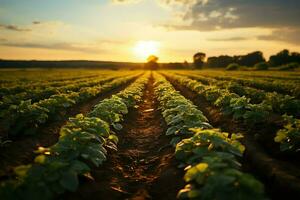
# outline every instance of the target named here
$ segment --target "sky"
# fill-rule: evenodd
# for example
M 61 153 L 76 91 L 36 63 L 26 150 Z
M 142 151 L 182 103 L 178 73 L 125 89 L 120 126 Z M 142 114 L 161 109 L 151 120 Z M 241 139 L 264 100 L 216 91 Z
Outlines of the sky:
M 175 62 L 192 61 L 193 54 L 197 52 L 205 52 L 207 56 L 230 55 L 239 55 L 258 50 L 262 51 L 266 58 L 284 49 L 288 49 L 292 51 L 300 51 L 300 1 L 296 0 L 153 0 L 0 0 L 0 59 L 7 59 L 67 60 L 65 59 L 143 62 L 148 53 L 154 52 L 159 58 L 161 62 Z M 146 51 L 145 48 L 153 46 L 153 51 Z

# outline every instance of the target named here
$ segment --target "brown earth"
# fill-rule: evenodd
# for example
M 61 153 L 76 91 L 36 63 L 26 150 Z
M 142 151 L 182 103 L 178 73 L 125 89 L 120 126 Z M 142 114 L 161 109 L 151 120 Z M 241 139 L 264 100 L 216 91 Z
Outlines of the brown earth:
M 167 200 L 176 199 L 176 195 L 178 191 L 183 185 L 183 171 L 176 167 L 178 164 L 174 158 L 174 148 L 168 145 L 171 140 L 165 134 L 166 126 L 158 108 L 158 103 L 155 98 L 153 90 L 153 79 L 152 77 L 147 85 L 143 96 L 143 100 L 136 109 L 131 109 L 123 124 L 123 129 L 117 133 L 119 138 L 118 152 L 110 152 L 108 159 L 103 165 L 91 172 L 93 180 L 84 180 L 77 192 L 64 195 L 61 199 L 104 199 L 108 200 L 125 199 L 140 200 L 153 199 L 157 200 L 162 199 Z
M 22 136 L 18 137 L 13 141 L 4 147 L 0 148 L 0 180 L 8 178 L 12 172 L 13 168 L 19 165 L 28 164 L 32 162 L 35 156 L 34 152 L 39 146 L 48 147 L 54 144 L 58 141 L 60 128 L 68 122 L 69 117 L 74 116 L 79 113 L 86 114 L 93 109 L 92 108 L 102 100 L 108 98 L 122 90 L 132 83 L 135 79 L 128 82 L 128 83 L 107 92 L 101 94 L 95 98 L 83 103 L 75 105 L 69 109 L 66 113 L 64 113 L 60 120 L 53 121 L 48 123 L 44 126 L 38 129 L 37 134 Z

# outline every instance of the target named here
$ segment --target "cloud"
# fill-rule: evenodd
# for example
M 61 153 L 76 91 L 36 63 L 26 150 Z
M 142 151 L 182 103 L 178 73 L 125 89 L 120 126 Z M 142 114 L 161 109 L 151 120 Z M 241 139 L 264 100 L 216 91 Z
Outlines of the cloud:
M 60 21 L 33 21 L 25 26 L 32 31 L 28 32 L 23 32 L 5 33 L 5 37 L 0 37 L 0 46 L 34 49 L 41 49 L 60 50 L 81 52 L 90 53 L 101 53 L 112 48 L 116 46 L 122 45 L 123 41 L 121 40 L 115 40 L 109 37 L 103 38 L 99 38 L 99 33 L 95 34 L 95 33 L 85 29 L 81 27 L 73 26 Z M 22 28 L 18 28 L 19 31 Z M 81 37 L 84 35 L 86 37 Z
M 39 21 L 33 21 L 32 24 L 37 25 L 42 23 Z
M 273 31 L 270 35 L 262 35 L 257 37 L 258 40 L 263 40 L 276 41 L 280 41 L 296 45 L 300 45 L 300 40 L 299 35 L 300 37 L 300 28 L 292 29 L 288 28 L 285 28 L 281 29 L 277 29 Z
M 86 45 L 88 44 L 81 44 L 65 43 L 61 43 L 45 44 L 29 42 L 11 42 L 4 40 L 5 41 L 0 41 L 0 45 L 3 46 L 13 47 L 30 48 L 49 49 L 56 50 L 60 50 L 75 51 L 91 53 L 98 53 L 103 51 L 103 50 L 97 47 Z
M 175 23 L 169 23 L 163 26 L 170 30 L 195 30 L 205 32 L 225 30 L 235 29 L 258 28 L 274 30 L 271 35 L 262 35 L 251 39 L 280 41 L 297 45 L 300 45 L 300 19 L 300 11 L 299 13 L 300 4 L 300 0 L 251 0 L 251 1 L 235 0 L 159 0 L 172 8 L 177 17 Z M 237 41 L 244 40 L 244 38 L 236 37 L 238 38 L 213 39 L 215 38 L 209 39 L 211 41 Z M 181 9 L 178 9 L 178 5 L 181 5 Z M 182 12 L 179 16 L 177 12 Z
M 240 37 L 231 37 L 227 38 L 209 38 L 206 40 L 211 41 L 221 42 L 228 41 L 242 41 L 251 39 L 252 38 Z
M 182 12 L 184 11 L 182 20 L 191 22 L 187 25 L 192 29 L 206 31 L 222 29 L 258 27 L 269 27 L 273 28 L 284 27 L 300 27 L 300 20 L 298 20 L 300 16 L 299 8 L 300 4 L 300 0 L 253 0 L 249 1 L 235 0 L 185 0 L 181 1 L 177 0 L 161 0 L 172 5 L 172 3 L 181 3 L 182 6 L 186 8 Z
M 10 30 L 11 31 L 24 32 L 31 31 L 31 29 L 23 28 L 20 27 L 15 25 L 8 25 L 0 24 L 0 29 Z

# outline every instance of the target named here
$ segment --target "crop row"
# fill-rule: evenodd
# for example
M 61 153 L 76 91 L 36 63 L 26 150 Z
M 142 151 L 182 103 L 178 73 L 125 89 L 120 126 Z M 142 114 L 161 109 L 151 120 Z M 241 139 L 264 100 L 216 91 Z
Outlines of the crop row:
M 0 109 L 3 110 L 7 109 L 10 105 L 16 105 L 20 104 L 21 101 L 23 101 L 31 99 L 31 102 L 35 102 L 43 99 L 48 98 L 52 95 L 62 93 L 66 93 L 74 91 L 74 92 L 79 90 L 80 88 L 85 87 L 92 86 L 98 84 L 100 84 L 113 79 L 114 78 L 100 78 L 97 82 L 85 80 L 85 81 L 86 82 L 82 83 L 75 82 L 71 84 L 64 83 L 63 82 L 61 86 L 57 87 L 36 88 L 32 89 L 28 88 L 24 89 L 24 91 L 17 93 L 12 92 L 9 88 L 4 88 L 8 90 L 7 91 L 6 94 L 2 96 L 1 102 L 0 105 Z
M 77 92 L 86 88 L 103 84 L 104 83 L 111 81 L 116 78 L 120 77 L 121 76 L 116 74 L 116 75 L 104 77 L 100 77 L 91 79 L 85 79 L 79 82 L 74 82 L 69 84 L 65 83 L 66 84 L 63 83 L 58 87 L 35 88 L 33 89 L 28 88 L 24 89 L 25 91 L 19 93 L 13 94 L 7 94 L 3 96 L 0 102 L 0 111 L 2 111 L 6 109 L 11 105 L 17 105 L 21 103 L 21 101 L 29 100 L 30 99 L 32 103 L 36 102 L 40 100 L 48 98 L 52 95 L 66 93 Z
M 117 151 L 117 146 L 118 138 L 112 129 L 119 129 L 123 128 L 120 124 L 124 115 L 128 113 L 128 109 L 134 107 L 141 98 L 145 86 L 149 77 L 148 73 L 138 79 L 132 84 L 124 90 L 108 99 L 102 101 L 86 116 L 79 114 L 74 118 L 70 118 L 69 122 L 61 128 L 58 142 L 54 145 L 48 148 L 41 147 L 36 151 L 39 155 L 35 157 L 33 164 L 20 166 L 15 168 L 16 178 L 13 180 L 9 180 L 1 183 L 0 188 L 0 199 L 13 200 L 26 200 L 53 199 L 66 191 L 75 192 L 79 185 L 79 176 L 90 177 L 91 166 L 100 166 L 106 159 L 108 151 Z
M 15 104 L 21 100 L 31 99 L 34 101 L 40 100 L 40 99 L 49 97 L 49 96 L 57 93 L 71 91 L 75 91 L 83 87 L 91 86 L 97 84 L 104 79 L 108 79 L 114 77 L 120 76 L 120 74 L 116 74 L 108 76 L 101 76 L 84 78 L 84 79 L 64 81 L 54 82 L 48 82 L 46 81 L 28 85 L 28 84 L 23 85 L 21 84 L 16 84 L 10 87 L 0 87 L 0 94 L 1 100 L 3 105 L 9 104 Z
M 57 83 L 67 81 L 74 81 L 82 79 L 90 78 L 99 76 L 100 75 L 104 75 L 109 74 L 109 72 L 100 70 L 101 71 L 94 70 L 88 71 L 90 70 L 76 70 L 72 69 L 74 70 L 10 70 L 2 70 L 0 76 L 0 84 L 1 88 L 3 86 L 7 87 L 9 86 L 18 84 L 37 85 L 45 83 Z
M 28 92 L 33 91 L 37 89 L 42 90 L 51 87 L 59 87 L 75 83 L 78 83 L 94 79 L 97 77 L 88 77 L 86 78 L 73 80 L 59 81 L 47 81 L 49 80 L 40 81 L 33 83 L 30 82 L 28 83 L 25 82 L 20 80 L 9 84 L 10 85 L 2 84 L 0 87 L 0 96 L 1 98 L 7 95 L 11 95 L 18 94 L 24 92 Z
M 207 101 L 211 102 L 214 106 L 220 107 L 224 114 L 231 115 L 236 120 L 240 120 L 244 122 L 246 126 L 252 127 L 257 124 L 262 124 L 267 123 L 271 113 L 272 113 L 272 107 L 270 104 L 263 102 L 259 104 L 251 104 L 249 99 L 244 96 L 240 97 L 240 96 L 225 89 L 221 89 L 216 87 L 207 86 L 202 84 L 195 80 L 190 79 L 184 76 L 172 75 L 165 75 L 170 78 L 185 86 L 191 90 L 205 97 Z M 279 130 L 274 138 L 274 141 L 280 143 L 280 147 L 281 151 L 286 151 L 295 152 L 299 151 L 300 147 L 300 125 L 299 120 L 294 118 L 291 116 L 283 115 L 286 124 L 284 128 Z
M 31 100 L 23 101 L 18 105 L 12 105 L 6 110 L 1 113 L 2 119 L 2 123 L 5 130 L 9 135 L 30 134 L 34 133 L 40 125 L 44 124 L 50 120 L 54 120 L 61 117 L 65 113 L 67 109 L 74 105 L 85 101 L 91 98 L 118 87 L 132 80 L 139 75 L 130 75 L 130 76 L 114 79 L 113 81 L 106 83 L 102 85 L 98 85 L 91 87 L 85 87 L 76 92 L 65 93 L 53 95 L 50 98 L 41 100 L 35 103 L 31 103 Z
M 300 98 L 300 86 L 293 81 L 284 81 L 275 80 L 271 82 L 270 81 L 255 79 L 256 80 L 250 79 L 237 77 L 227 76 L 221 76 L 209 74 L 205 74 L 205 76 L 213 77 L 214 78 L 218 80 L 223 80 L 234 81 L 244 86 L 254 87 L 255 88 L 265 90 L 271 92 L 275 91 L 279 93 L 288 94 L 297 98 Z
M 223 76 L 241 78 L 248 78 L 266 81 L 272 82 L 275 81 L 283 82 L 298 81 L 300 80 L 299 75 L 299 73 L 295 71 L 291 72 L 274 71 L 266 73 L 267 72 L 261 71 L 246 71 L 248 72 L 242 71 L 219 71 L 213 70 L 215 71 L 210 71 L 211 74 L 212 72 L 214 76 Z M 208 71 L 203 71 L 203 73 L 199 71 L 200 72 L 199 74 L 205 75 L 209 73 Z
M 287 74 L 279 75 L 266 75 L 265 73 L 261 74 L 262 73 L 257 74 L 249 73 L 250 74 L 246 73 L 242 72 L 244 73 L 234 75 L 237 76 L 245 78 L 260 79 L 267 81 L 273 82 L 274 80 L 287 81 L 294 81 L 299 82 L 300 80 L 300 78 L 295 76 L 288 76 Z
M 283 95 L 276 92 L 267 92 L 263 90 L 257 89 L 251 87 L 243 86 L 241 84 L 234 81 L 218 81 L 218 80 L 205 77 L 197 75 L 191 75 L 183 74 L 183 75 L 199 81 L 207 85 L 215 86 L 216 88 L 225 89 L 232 93 L 235 93 L 240 96 L 245 96 L 250 99 L 250 103 L 256 104 L 263 103 L 261 104 L 271 105 L 272 109 L 272 112 L 282 115 L 285 114 L 291 115 L 295 117 L 300 117 L 300 100 L 292 96 L 288 95 Z
M 69 77 L 57 79 L 52 79 L 43 76 L 39 78 L 43 78 L 44 79 L 32 80 L 31 80 L 26 77 L 25 77 L 18 79 L 14 79 L 10 77 L 9 81 L 7 80 L 1 80 L 0 85 L 1 88 L 12 88 L 18 86 L 26 87 L 24 86 L 31 87 L 42 87 L 55 86 L 59 86 L 65 83 L 70 84 L 68 83 L 79 82 L 86 80 L 99 77 L 99 76 L 103 76 L 106 74 L 99 74 L 97 75 L 92 75 L 76 77 L 69 76 Z
M 155 93 L 158 99 L 163 116 L 169 127 L 166 134 L 172 137 L 171 144 L 176 145 L 175 156 L 181 162 L 180 166 L 185 168 L 186 171 L 184 177 L 187 184 L 184 189 L 179 191 L 178 196 L 181 199 L 199 199 L 208 200 L 213 199 L 217 200 L 224 199 L 264 199 L 264 186 L 252 176 L 239 170 L 241 165 L 239 161 L 243 154 L 245 148 L 238 140 L 242 136 L 235 134 L 228 134 L 212 128 L 207 119 L 199 109 L 190 101 L 186 99 L 177 91 L 173 87 L 162 75 L 155 74 Z

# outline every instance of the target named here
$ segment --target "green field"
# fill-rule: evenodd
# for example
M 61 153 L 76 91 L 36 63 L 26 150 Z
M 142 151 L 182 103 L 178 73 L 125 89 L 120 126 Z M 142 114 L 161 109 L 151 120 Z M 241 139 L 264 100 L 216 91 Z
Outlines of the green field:
M 139 70 L 45 69 L 0 70 L 0 199 L 10 200 L 23 199 L 29 200 L 50 199 L 165 199 L 244 200 L 252 200 L 294 198 L 300 191 L 300 71 L 236 71 L 214 70 L 168 70 L 146 71 Z

